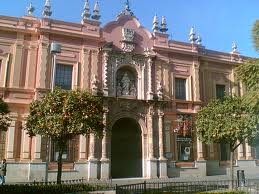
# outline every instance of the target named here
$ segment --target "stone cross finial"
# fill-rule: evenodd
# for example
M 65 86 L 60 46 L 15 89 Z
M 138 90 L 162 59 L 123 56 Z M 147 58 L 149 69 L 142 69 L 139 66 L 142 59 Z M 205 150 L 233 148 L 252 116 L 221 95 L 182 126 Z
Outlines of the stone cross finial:
M 155 15 L 153 21 L 153 27 L 152 28 L 153 32 L 158 32 L 159 30 L 159 21 L 157 15 Z
M 34 13 L 35 9 L 32 4 L 31 2 L 29 5 L 29 7 L 27 7 L 27 11 L 29 16 L 33 16 L 33 11 Z
M 165 16 L 162 17 L 162 18 L 160 30 L 162 33 L 166 33 L 168 31 L 167 24 Z
M 89 0 L 85 0 L 84 9 L 83 10 L 82 17 L 82 21 L 89 19 L 91 14 L 90 15 L 90 11 Z
M 43 18 L 50 18 L 50 17 L 52 14 L 50 0 L 46 0 L 45 3 L 44 8 L 42 14 Z
M 198 35 L 197 38 L 196 43 L 199 45 L 203 44 L 202 43 L 202 39 L 200 35 Z
M 130 6 L 129 0 L 126 0 L 125 4 L 124 9 L 118 16 L 118 17 L 123 15 L 127 15 L 134 16 L 134 13 L 131 11 Z
M 238 52 L 237 47 L 238 49 L 236 42 L 233 41 L 232 46 L 232 51 L 233 53 L 237 53 Z
M 126 0 L 125 6 L 125 10 L 130 11 L 129 0 Z
M 197 39 L 196 34 L 194 28 L 195 27 L 191 27 L 190 33 L 189 36 L 189 40 L 193 45 Z
M 93 12 L 92 19 L 97 20 L 99 20 L 101 16 L 100 14 L 100 10 L 99 3 L 97 0 L 96 3 L 95 3 Z

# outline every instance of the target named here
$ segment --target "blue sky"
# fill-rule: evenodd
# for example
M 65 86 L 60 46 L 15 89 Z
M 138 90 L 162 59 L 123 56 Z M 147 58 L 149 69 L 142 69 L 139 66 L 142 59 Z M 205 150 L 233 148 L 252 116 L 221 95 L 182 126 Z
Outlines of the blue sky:
M 188 40 L 188 36 L 191 26 L 195 27 L 197 34 L 200 34 L 202 38 L 204 46 L 209 49 L 226 52 L 230 52 L 231 48 L 232 42 L 235 41 L 241 54 L 253 57 L 258 57 L 258 54 L 254 51 L 251 33 L 252 27 L 256 19 L 259 19 L 259 0 L 130 0 L 131 8 L 134 13 L 144 27 L 151 30 L 152 26 L 152 21 L 155 14 L 159 15 L 160 21 L 162 16 L 166 16 L 171 39 L 187 42 Z M 53 13 L 52 18 L 67 21 L 79 23 L 81 20 L 81 14 L 83 7 L 84 0 L 51 0 Z M 41 18 L 41 13 L 45 0 L 1 0 L 0 13 L 2 15 L 15 16 L 21 17 L 20 16 L 26 15 L 26 8 L 31 1 L 36 8 L 35 15 Z M 122 10 L 125 0 L 100 0 L 101 14 L 102 16 L 101 21 L 103 25 L 116 19 L 116 15 Z M 89 0 L 92 8 L 93 7 L 95 0 Z

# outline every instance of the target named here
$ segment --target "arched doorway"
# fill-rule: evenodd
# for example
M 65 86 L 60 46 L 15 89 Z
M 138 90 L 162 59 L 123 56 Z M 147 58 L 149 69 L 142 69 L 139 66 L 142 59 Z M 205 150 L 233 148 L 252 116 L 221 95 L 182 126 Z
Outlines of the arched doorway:
M 142 151 L 141 130 L 139 125 L 134 119 L 128 118 L 122 118 L 114 123 L 112 130 L 111 147 L 111 174 L 112 178 L 123 178 L 138 177 L 142 177 Z

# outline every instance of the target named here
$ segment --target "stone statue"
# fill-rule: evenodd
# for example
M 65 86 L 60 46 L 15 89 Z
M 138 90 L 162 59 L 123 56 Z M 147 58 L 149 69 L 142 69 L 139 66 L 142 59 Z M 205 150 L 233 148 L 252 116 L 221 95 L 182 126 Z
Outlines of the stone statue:
M 116 87 L 116 92 L 117 96 L 121 96 L 122 94 L 122 88 L 120 83 L 119 81 Z
M 136 92 L 137 92 L 134 82 L 131 86 L 130 91 L 130 95 L 132 96 L 136 96 Z
M 131 81 L 128 76 L 127 72 L 125 72 L 121 80 L 122 94 L 123 95 L 129 95 L 130 91 L 130 87 Z

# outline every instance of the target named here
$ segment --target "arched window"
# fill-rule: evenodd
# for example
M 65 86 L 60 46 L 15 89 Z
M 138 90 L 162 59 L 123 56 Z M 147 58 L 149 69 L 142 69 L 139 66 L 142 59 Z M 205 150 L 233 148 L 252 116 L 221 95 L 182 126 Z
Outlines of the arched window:
M 118 70 L 116 74 L 116 96 L 132 97 L 136 97 L 137 95 L 137 86 L 136 73 L 131 70 L 132 69 L 126 68 L 122 68 Z

